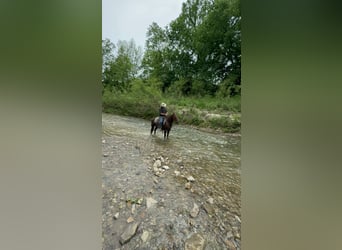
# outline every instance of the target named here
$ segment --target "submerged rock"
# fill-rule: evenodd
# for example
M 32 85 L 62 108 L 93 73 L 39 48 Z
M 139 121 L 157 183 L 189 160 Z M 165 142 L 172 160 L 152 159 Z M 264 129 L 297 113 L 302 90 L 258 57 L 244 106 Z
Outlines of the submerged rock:
M 156 160 L 153 165 L 153 168 L 157 168 L 161 167 L 161 161 L 160 160 Z
M 193 218 L 197 217 L 197 216 L 199 212 L 199 207 L 195 202 L 194 205 L 190 213 L 190 216 Z
M 234 243 L 228 240 L 225 241 L 227 242 L 225 242 L 228 249 L 231 250 L 236 250 L 236 247 Z
M 130 223 L 134 221 L 134 218 L 133 217 L 129 217 L 127 220 L 127 223 Z
M 157 205 L 157 201 L 150 197 L 147 197 L 146 199 L 146 203 L 147 209 L 148 209 L 155 205 L 156 203 Z
M 119 212 L 118 212 L 114 215 L 114 219 L 118 219 L 119 217 Z
M 135 234 L 137 230 L 139 224 L 138 222 L 134 222 L 136 223 L 129 224 L 121 235 L 119 240 L 122 245 L 128 242 Z
M 203 208 L 209 216 L 212 216 L 214 213 L 214 209 L 211 205 L 207 204 L 203 204 L 202 208 L 203 206 Z
M 214 204 L 214 199 L 211 197 L 209 197 L 207 201 L 208 203 L 213 204 Z
M 145 243 L 147 240 L 149 236 L 149 232 L 147 231 L 143 231 L 142 235 L 141 236 L 141 240 Z
M 194 234 L 193 234 L 186 240 L 185 245 L 185 250 L 203 250 L 204 248 L 205 243 L 205 239 L 200 234 L 196 233 Z

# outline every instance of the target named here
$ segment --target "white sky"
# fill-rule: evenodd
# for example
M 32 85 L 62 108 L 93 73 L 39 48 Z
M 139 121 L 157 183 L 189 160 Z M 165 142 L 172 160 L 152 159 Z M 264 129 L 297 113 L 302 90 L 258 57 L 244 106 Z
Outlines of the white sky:
M 112 42 L 116 44 L 118 40 L 124 40 L 128 41 L 132 38 L 135 40 L 136 44 L 144 49 L 147 29 L 152 22 L 155 22 L 163 28 L 173 20 L 177 18 L 181 12 L 182 3 L 186 0 L 102 0 L 102 39 L 109 38 Z

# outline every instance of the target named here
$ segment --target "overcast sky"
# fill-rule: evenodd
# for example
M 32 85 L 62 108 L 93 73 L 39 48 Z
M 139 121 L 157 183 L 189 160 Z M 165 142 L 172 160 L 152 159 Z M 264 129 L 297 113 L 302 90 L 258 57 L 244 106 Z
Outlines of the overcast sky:
M 182 4 L 186 0 L 102 0 L 102 39 L 109 38 L 112 42 L 117 43 L 118 40 L 125 40 L 129 41 L 132 37 L 138 46 L 141 46 L 144 50 L 147 29 L 152 22 L 155 22 L 163 28 L 173 20 L 180 14 Z

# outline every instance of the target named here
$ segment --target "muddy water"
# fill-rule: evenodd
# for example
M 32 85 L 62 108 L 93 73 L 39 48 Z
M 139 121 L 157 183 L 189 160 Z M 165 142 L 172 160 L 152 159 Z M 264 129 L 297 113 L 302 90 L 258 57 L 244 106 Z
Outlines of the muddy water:
M 103 152 L 102 166 L 103 172 L 103 249 L 183 249 L 193 234 L 197 232 L 204 240 L 203 249 L 240 249 L 240 219 L 241 197 L 240 180 L 240 137 L 226 134 L 216 134 L 203 132 L 187 127 L 175 124 L 172 129 L 168 140 L 164 140 L 161 131 L 157 131 L 156 135 L 150 136 L 150 125 L 149 121 L 134 118 L 103 114 L 102 118 L 103 130 L 103 136 L 102 140 Z M 126 229 L 135 223 L 139 224 L 137 230 L 127 243 L 120 243 L 120 237 Z M 161 160 L 163 166 L 167 165 L 166 170 L 156 173 L 153 165 L 157 159 Z M 194 206 L 199 206 L 197 213 L 191 214 Z M 191 175 L 195 181 L 187 181 Z M 152 198 L 155 204 L 148 206 Z

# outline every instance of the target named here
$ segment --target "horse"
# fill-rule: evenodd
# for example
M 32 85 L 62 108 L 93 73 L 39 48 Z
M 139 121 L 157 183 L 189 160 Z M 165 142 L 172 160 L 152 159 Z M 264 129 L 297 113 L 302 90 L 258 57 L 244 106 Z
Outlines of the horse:
M 162 131 L 164 131 L 164 140 L 167 139 L 168 139 L 169 133 L 171 129 L 173 122 L 178 122 L 178 119 L 174 112 L 172 115 L 167 115 L 161 128 Z M 156 133 L 156 131 L 158 127 L 159 121 L 159 117 L 157 117 L 151 120 L 151 136 L 153 131 L 154 131 L 154 136 Z

